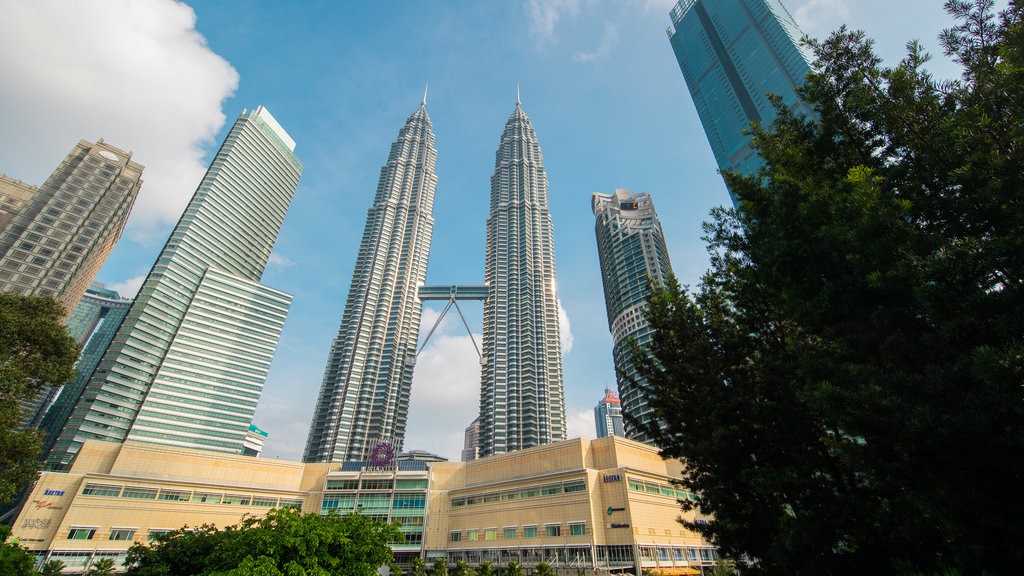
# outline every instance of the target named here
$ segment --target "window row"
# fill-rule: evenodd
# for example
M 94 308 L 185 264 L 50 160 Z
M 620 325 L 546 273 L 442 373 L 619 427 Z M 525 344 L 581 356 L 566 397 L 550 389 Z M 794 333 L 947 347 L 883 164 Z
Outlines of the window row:
M 295 498 L 279 498 L 275 496 L 224 493 L 220 492 L 209 492 L 147 487 L 114 485 L 91 483 L 87 483 L 82 491 L 82 495 L 112 497 L 135 499 L 237 505 L 271 508 L 280 507 L 292 507 L 301 508 L 303 499 Z
M 586 527 L 586 522 L 567 522 L 567 531 L 563 532 L 562 523 L 547 523 L 542 526 L 536 525 L 523 525 L 521 532 L 517 526 L 511 526 L 500 528 L 470 529 L 463 531 L 449 531 L 449 542 L 456 542 L 496 541 L 500 533 L 502 540 L 531 539 L 542 537 L 585 536 L 587 532 Z
M 680 499 L 698 500 L 697 495 L 677 488 L 671 485 L 651 481 L 647 481 L 634 478 L 628 478 L 628 490 L 671 497 Z
M 527 487 L 476 495 L 451 498 L 451 507 L 459 507 L 484 503 L 501 502 L 543 496 L 586 491 L 586 484 L 584 479 L 578 479 L 561 482 Z
M 96 538 L 98 531 L 98 527 L 90 526 L 71 526 L 66 539 L 71 540 L 97 540 L 102 538 Z M 112 541 L 129 541 L 134 539 L 138 528 L 116 527 L 112 527 L 107 535 L 107 540 Z M 170 529 L 149 529 L 147 532 L 147 541 L 151 542 L 155 540 L 159 537 L 170 532 Z

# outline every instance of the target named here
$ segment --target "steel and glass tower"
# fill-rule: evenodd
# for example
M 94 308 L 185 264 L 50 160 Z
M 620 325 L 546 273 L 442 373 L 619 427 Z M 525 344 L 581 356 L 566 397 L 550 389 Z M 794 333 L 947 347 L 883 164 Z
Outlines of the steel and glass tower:
M 529 119 L 517 99 L 515 110 L 506 123 L 496 155 L 495 170 L 491 180 L 490 214 L 487 220 L 485 276 L 489 292 L 484 308 L 483 349 L 480 413 L 480 457 L 508 452 L 566 439 L 566 424 L 552 220 L 549 211 L 547 181 L 537 137 Z
M 83 391 L 48 458 L 47 466 L 58 469 L 69 463 L 85 438 L 119 442 L 127 439 L 230 453 L 240 453 L 291 302 L 291 296 L 259 283 L 303 169 L 293 152 L 295 143 L 264 107 L 249 113 L 243 112 L 234 124 L 142 286 L 137 297 Z
M 609 389 L 605 389 L 605 395 L 594 408 L 596 431 L 597 438 L 602 438 L 613 435 L 621 437 L 625 435 L 623 421 L 621 402 L 616 391 Z
M 766 126 L 775 119 L 775 110 L 767 95 L 771 93 L 781 97 L 783 103 L 798 113 L 813 114 L 812 109 L 797 97 L 796 88 L 804 84 L 810 70 L 808 53 L 799 43 L 802 35 L 795 21 L 780 0 L 679 0 L 670 12 L 672 25 L 667 32 L 674 52 L 720 170 L 730 170 L 753 175 L 762 165 L 762 159 L 750 148 L 750 137 L 744 133 L 754 121 Z
M 641 379 L 632 362 L 629 344 L 630 339 L 643 347 L 650 343 L 653 331 L 644 318 L 649 292 L 649 280 L 662 285 L 672 271 L 665 239 L 649 193 L 631 194 L 627 189 L 616 189 L 612 195 L 596 193 L 592 194 L 592 209 L 596 220 L 595 229 L 609 326 L 613 340 L 613 359 L 618 381 L 619 396 L 626 421 L 625 433 L 628 438 L 644 442 L 651 440 L 636 426 L 630 424 L 630 420 L 644 424 L 651 423 L 653 410 L 639 387 L 631 383 L 630 377 L 637 382 Z
M 377 445 L 385 441 L 397 454 L 404 439 L 422 307 L 417 297 L 417 287 L 425 281 L 433 224 L 432 212 L 436 187 L 434 135 L 424 101 L 400 130 L 381 172 L 373 204 L 369 210 L 338 334 L 331 347 L 303 458 L 305 462 L 367 460 Z

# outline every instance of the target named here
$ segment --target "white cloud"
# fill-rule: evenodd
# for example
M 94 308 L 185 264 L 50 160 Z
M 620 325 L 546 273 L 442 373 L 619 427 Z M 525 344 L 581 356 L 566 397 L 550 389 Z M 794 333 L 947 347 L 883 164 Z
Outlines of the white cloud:
M 295 262 L 280 254 L 276 252 L 272 252 L 269 259 L 268 264 L 275 267 L 279 268 L 288 268 L 294 266 Z
M 210 143 L 226 120 L 220 106 L 237 88 L 238 74 L 227 61 L 212 52 L 195 28 L 196 18 L 192 8 L 172 0 L 109 0 L 102 2 L 71 2 L 55 0 L 0 0 L 0 77 L 6 78 L 0 90 L 0 121 L 5 137 L 0 140 L 0 171 L 34 184 L 40 185 L 77 141 L 100 139 L 133 153 L 133 160 L 144 165 L 144 183 L 127 228 L 126 238 L 145 243 L 162 243 L 168 228 L 176 221 L 205 171 L 204 145 Z
M 567 354 L 572 350 L 574 339 L 572 332 L 571 323 L 567 312 L 562 306 L 561 300 L 559 298 L 558 305 L 558 309 L 560 329 L 561 348 L 563 355 Z
M 530 33 L 538 38 L 542 42 L 554 40 L 554 30 L 559 20 L 564 16 L 575 16 L 579 13 L 580 0 L 527 0 L 525 7 L 530 26 Z
M 139 275 L 120 282 L 114 283 L 106 287 L 117 292 L 122 298 L 135 298 L 140 288 L 146 277 L 146 275 Z
M 600 45 L 595 49 L 591 51 L 578 51 L 573 56 L 573 60 L 579 62 L 592 62 L 607 56 L 618 42 L 618 28 L 612 23 L 606 21 L 602 39 Z
M 593 410 L 583 410 L 567 414 L 567 430 L 568 438 L 588 438 L 592 439 L 596 437 L 596 426 Z
M 821 37 L 836 29 L 849 18 L 850 10 L 845 0 L 807 0 L 800 5 L 794 8 L 792 14 L 803 32 L 811 36 Z

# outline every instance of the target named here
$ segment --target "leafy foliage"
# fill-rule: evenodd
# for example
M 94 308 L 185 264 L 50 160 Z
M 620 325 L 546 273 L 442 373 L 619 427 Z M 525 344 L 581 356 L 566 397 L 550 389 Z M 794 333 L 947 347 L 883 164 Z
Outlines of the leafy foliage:
M 496 576 L 496 569 L 490 561 L 483 561 L 480 565 L 477 571 L 478 576 Z
M 449 573 L 448 569 L 447 558 L 436 558 L 433 563 L 430 573 L 431 576 L 448 576 Z
M 521 566 L 518 561 L 512 560 L 508 563 L 506 570 L 503 572 L 503 576 L 523 576 L 523 571 Z
M 11 527 L 6 525 L 0 525 L 0 574 L 7 576 L 33 576 L 37 573 L 33 570 L 34 562 L 34 557 L 29 551 L 19 545 L 15 542 L 7 542 L 11 532 Z
M 63 324 L 64 309 L 53 297 L 26 296 L 10 293 L 0 293 L 0 504 L 10 502 L 17 493 L 36 477 L 40 466 L 38 461 L 42 443 L 41 433 L 34 429 L 21 429 L 23 417 L 19 403 L 34 398 L 45 384 L 62 385 L 72 378 L 79 345 L 67 332 Z
M 537 564 L 535 568 L 535 576 L 555 576 L 555 573 L 551 566 L 546 562 L 541 561 Z
M 702 497 L 696 506 L 715 517 L 712 523 L 694 526 L 730 557 L 751 559 L 744 574 L 975 573 L 1015 573 L 1024 559 L 1024 503 L 1015 493 L 1024 482 L 1024 190 L 1024 10 L 1018 0 L 996 18 L 991 0 L 952 0 L 945 5 L 959 24 L 941 35 L 944 50 L 964 67 L 961 79 L 938 83 L 922 68 L 929 58 L 914 41 L 898 66 L 883 67 L 863 34 L 842 29 L 823 42 L 811 42 L 817 61 L 801 96 L 816 107 L 817 118 L 798 118 L 782 106 L 772 127 L 753 127 L 754 143 L 767 165 L 757 176 L 724 175 L 741 202 L 736 210 L 716 210 L 706 229 L 712 267 L 695 292 L 673 281 L 651 295 L 648 318 L 656 332 L 648 355 L 635 347 L 636 361 L 665 427 L 652 430 L 665 454 L 686 462 L 684 485 Z
M 126 564 L 129 576 L 190 576 L 194 575 L 267 576 L 374 576 L 379 567 L 394 561 L 388 542 L 401 540 L 401 535 L 397 527 L 357 514 L 323 516 L 315 513 L 303 514 L 296 508 L 273 509 L 263 518 L 245 517 L 239 525 L 220 530 L 208 525 L 197 528 L 182 528 L 161 537 L 150 547 L 137 543 L 129 549 Z
M 41 576 L 60 576 L 60 575 L 66 566 L 63 561 L 56 559 L 51 559 L 43 564 L 40 571 Z
M 89 570 L 85 574 L 85 576 L 114 576 L 116 567 L 115 561 L 110 558 L 101 558 L 93 563 Z
M 476 576 L 476 572 L 470 567 L 466 561 L 461 559 L 456 562 L 454 569 L 452 571 L 452 576 Z

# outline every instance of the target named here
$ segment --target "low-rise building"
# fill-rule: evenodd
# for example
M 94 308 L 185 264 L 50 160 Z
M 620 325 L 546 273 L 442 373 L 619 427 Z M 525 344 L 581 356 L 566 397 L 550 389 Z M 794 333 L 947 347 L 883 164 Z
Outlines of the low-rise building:
M 408 569 L 414 558 L 447 558 L 451 565 L 462 559 L 473 567 L 488 561 L 501 568 L 514 559 L 529 570 L 542 560 L 558 570 L 610 573 L 652 570 L 667 574 L 697 574 L 716 559 L 715 549 L 677 521 L 680 516 L 699 521 L 693 512 L 681 512 L 678 500 L 696 498 L 671 483 L 682 471 L 679 462 L 661 459 L 655 448 L 617 436 L 595 440 L 575 439 L 468 462 L 444 462 L 392 458 L 370 462 L 304 463 L 226 455 L 134 442 L 121 444 L 87 441 L 67 472 L 43 472 L 14 524 L 12 533 L 41 560 L 60 559 L 72 571 L 81 571 L 100 558 L 111 557 L 120 565 L 129 546 L 182 526 L 238 524 L 244 514 L 259 515 L 274 507 L 295 506 L 306 512 L 360 513 L 401 523 L 405 541 L 392 544 L 398 563 Z

